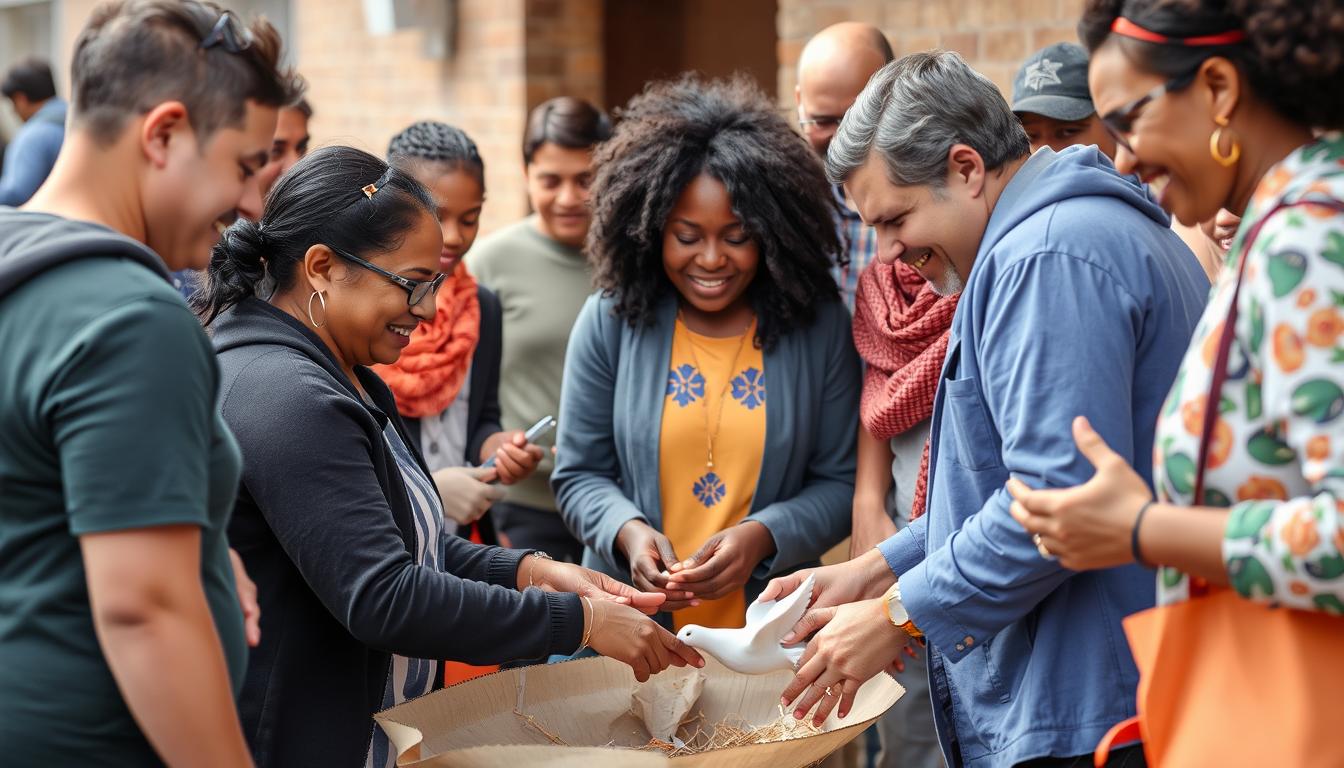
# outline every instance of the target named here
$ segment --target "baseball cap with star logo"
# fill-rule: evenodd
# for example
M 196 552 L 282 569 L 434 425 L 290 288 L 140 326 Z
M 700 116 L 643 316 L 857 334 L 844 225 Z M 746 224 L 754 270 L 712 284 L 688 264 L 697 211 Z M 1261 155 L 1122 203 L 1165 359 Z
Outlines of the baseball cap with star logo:
M 1032 113 L 1063 121 L 1083 120 L 1095 113 L 1087 82 L 1088 54 L 1081 46 L 1070 43 L 1057 43 L 1032 54 L 1018 71 L 1013 83 L 1012 110 L 1016 113 Z

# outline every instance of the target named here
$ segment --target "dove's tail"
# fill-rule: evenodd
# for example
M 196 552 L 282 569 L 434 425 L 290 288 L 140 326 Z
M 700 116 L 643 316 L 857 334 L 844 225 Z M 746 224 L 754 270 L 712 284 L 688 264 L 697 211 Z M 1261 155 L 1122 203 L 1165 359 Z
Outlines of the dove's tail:
M 788 646 L 783 646 L 782 649 L 789 659 L 792 666 L 795 670 L 798 668 L 807 646 L 806 642 Z

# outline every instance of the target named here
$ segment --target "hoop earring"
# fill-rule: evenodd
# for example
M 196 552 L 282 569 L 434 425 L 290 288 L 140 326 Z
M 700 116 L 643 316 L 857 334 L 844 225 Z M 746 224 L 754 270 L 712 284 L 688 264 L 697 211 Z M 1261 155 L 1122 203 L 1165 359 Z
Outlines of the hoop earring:
M 310 296 L 307 305 L 307 312 L 309 321 L 316 329 L 324 326 L 327 320 L 327 305 L 324 294 L 315 290 Z M 321 324 L 314 319 L 312 310 L 314 297 L 319 299 L 323 312 L 323 319 Z
M 1238 162 L 1240 155 L 1240 146 L 1234 136 L 1231 140 L 1231 149 L 1227 155 L 1223 155 L 1220 150 L 1220 145 L 1224 130 L 1229 124 L 1228 118 L 1224 116 L 1214 117 L 1217 127 L 1210 137 L 1210 154 L 1214 160 L 1224 167 L 1231 167 Z

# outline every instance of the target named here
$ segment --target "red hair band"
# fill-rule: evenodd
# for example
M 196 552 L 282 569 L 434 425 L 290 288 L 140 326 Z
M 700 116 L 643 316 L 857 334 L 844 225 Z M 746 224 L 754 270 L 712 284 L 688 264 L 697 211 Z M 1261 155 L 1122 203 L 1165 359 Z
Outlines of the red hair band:
M 1216 34 L 1182 38 L 1172 37 L 1151 31 L 1120 15 L 1111 25 L 1111 32 L 1122 36 L 1150 43 L 1180 45 L 1190 47 L 1199 47 L 1229 45 L 1244 41 L 1246 36 L 1243 30 L 1232 30 Z

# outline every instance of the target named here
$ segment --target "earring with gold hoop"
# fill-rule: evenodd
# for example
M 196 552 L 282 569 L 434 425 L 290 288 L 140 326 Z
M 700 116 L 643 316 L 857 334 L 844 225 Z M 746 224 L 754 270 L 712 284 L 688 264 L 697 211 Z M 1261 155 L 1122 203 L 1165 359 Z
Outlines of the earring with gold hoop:
M 1224 167 L 1231 167 L 1237 163 L 1240 157 L 1241 149 L 1234 136 L 1231 140 L 1231 148 L 1227 156 L 1221 153 L 1220 146 L 1223 133 L 1229 122 L 1227 116 L 1216 116 L 1214 120 L 1217 127 L 1210 137 L 1209 149 L 1213 159 Z
M 307 313 L 310 323 L 316 328 L 320 328 L 324 326 L 327 320 L 327 303 L 324 294 L 318 291 L 313 291 L 310 295 L 307 305 Z M 319 300 L 323 313 L 323 319 L 321 323 L 317 322 L 313 316 L 313 300 L 315 297 Z

